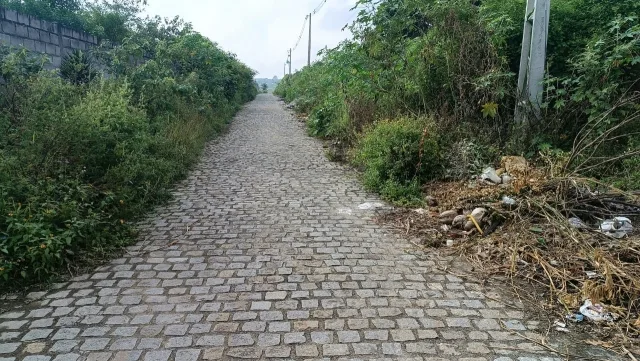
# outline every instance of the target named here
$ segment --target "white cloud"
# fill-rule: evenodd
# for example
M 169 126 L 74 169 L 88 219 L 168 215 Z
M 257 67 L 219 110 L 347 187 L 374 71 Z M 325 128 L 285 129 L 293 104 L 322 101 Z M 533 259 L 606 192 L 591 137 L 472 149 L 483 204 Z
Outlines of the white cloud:
M 237 54 L 238 58 L 258 72 L 258 77 L 282 77 L 288 49 L 294 45 L 300 33 L 305 16 L 318 6 L 320 0 L 149 0 L 145 14 L 172 18 L 177 15 L 193 25 L 194 29 L 216 42 L 225 50 Z M 328 0 L 320 12 L 312 17 L 312 62 L 316 57 L 317 52 L 326 46 L 333 47 L 351 35 L 347 29 L 341 30 L 356 14 L 348 11 L 355 5 L 356 0 Z M 301 68 L 307 64 L 307 47 L 308 27 L 297 49 L 293 54 L 292 70 Z

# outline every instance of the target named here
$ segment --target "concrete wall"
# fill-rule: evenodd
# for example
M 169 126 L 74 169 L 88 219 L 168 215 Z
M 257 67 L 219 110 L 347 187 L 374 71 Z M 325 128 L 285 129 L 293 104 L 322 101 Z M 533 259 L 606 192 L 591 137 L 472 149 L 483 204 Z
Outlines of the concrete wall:
M 97 45 L 98 41 L 96 37 L 87 33 L 74 30 L 62 26 L 57 23 L 41 20 L 33 16 L 25 15 L 9 9 L 0 8 L 0 41 L 6 45 L 10 45 L 16 47 L 22 46 L 35 53 L 47 54 L 51 61 L 48 68 L 59 68 L 61 63 L 62 57 L 76 49 L 85 50 Z

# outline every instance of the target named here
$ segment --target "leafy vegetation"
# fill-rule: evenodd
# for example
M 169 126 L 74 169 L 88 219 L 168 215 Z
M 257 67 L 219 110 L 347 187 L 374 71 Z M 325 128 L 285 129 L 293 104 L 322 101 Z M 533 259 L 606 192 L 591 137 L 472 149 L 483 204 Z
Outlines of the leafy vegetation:
M 494 163 L 500 154 L 520 154 L 535 158 L 541 150 L 552 150 L 557 159 L 565 159 L 564 170 L 607 179 L 626 189 L 638 187 L 639 124 L 640 52 L 640 3 L 632 0 L 569 0 L 552 2 L 548 52 L 549 70 L 541 119 L 532 119 L 523 125 L 513 122 L 525 0 L 442 1 L 434 0 L 359 0 L 357 19 L 349 26 L 354 36 L 334 49 L 321 51 L 321 60 L 282 80 L 274 93 L 295 104 L 298 111 L 308 114 L 309 134 L 333 139 L 332 144 L 352 150 L 337 152 L 362 169 L 366 186 L 402 203 L 410 198 L 421 199 L 419 184 L 434 178 L 466 178 L 487 164 Z M 429 167 L 427 174 L 416 171 L 417 165 Z M 597 152 L 584 150 L 585 144 L 597 147 Z M 384 189 L 404 189 L 393 193 Z
M 133 34 L 133 25 L 144 21 L 137 16 L 141 5 L 146 4 L 146 0 L 0 0 L 0 7 L 11 9 L 27 15 L 32 15 L 40 19 L 55 22 L 72 29 L 88 32 L 97 36 L 101 39 L 105 39 L 115 42 L 121 42 Z
M 257 92 L 251 69 L 179 20 L 165 21 L 156 18 L 129 22 L 121 45 L 106 42 L 104 48 L 95 50 L 93 58 L 103 66 L 110 77 L 103 77 L 94 70 L 92 57 L 84 53 L 70 54 L 58 74 L 44 70 L 45 59 L 31 55 L 23 49 L 0 48 L 0 68 L 3 81 L 0 86 L 0 290 L 49 280 L 87 262 L 106 255 L 135 238 L 131 222 L 144 215 L 151 206 L 166 199 L 173 184 L 180 179 L 197 159 L 207 140 L 224 129 L 225 125 L 242 104 L 254 98 Z M 61 4 L 61 8 L 69 14 L 84 16 L 84 11 Z M 124 15 L 107 13 L 115 18 Z
M 437 177 L 440 170 L 440 156 L 436 137 L 431 134 L 424 134 L 422 122 L 412 119 L 399 119 L 392 121 L 381 121 L 370 129 L 365 131 L 363 135 L 357 142 L 353 158 L 353 162 L 364 169 L 364 184 L 371 189 L 378 191 L 386 198 L 405 204 L 421 203 L 420 197 L 416 197 L 423 182 Z

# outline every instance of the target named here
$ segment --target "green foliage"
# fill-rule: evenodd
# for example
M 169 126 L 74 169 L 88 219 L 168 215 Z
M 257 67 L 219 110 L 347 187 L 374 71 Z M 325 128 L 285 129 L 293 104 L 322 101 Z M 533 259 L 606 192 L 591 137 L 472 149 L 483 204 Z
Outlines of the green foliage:
M 359 0 L 356 7 L 357 18 L 349 27 L 354 37 L 335 48 L 322 51 L 320 60 L 280 82 L 274 93 L 295 104 L 296 110 L 308 114 L 310 135 L 333 138 L 359 151 L 363 143 L 354 143 L 370 125 L 383 119 L 431 117 L 437 132 L 445 170 L 436 176 L 459 179 L 475 174 L 485 166 L 496 162 L 500 153 L 539 155 L 538 145 L 546 143 L 560 151 L 570 153 L 577 137 L 595 139 L 604 136 L 610 140 L 599 142 L 597 153 L 587 152 L 571 161 L 590 168 L 589 174 L 604 178 L 613 173 L 626 174 L 625 180 L 633 179 L 633 161 L 622 159 L 637 153 L 638 124 L 637 117 L 640 70 L 638 18 L 640 2 L 632 0 L 574 0 L 552 1 L 548 51 L 550 71 L 545 96 L 543 119 L 520 125 L 513 122 L 516 94 L 516 75 L 518 71 L 526 0 L 441 1 L 437 0 Z M 390 182 L 403 187 L 386 187 L 388 175 L 372 164 L 367 168 L 363 159 L 359 164 L 365 171 L 365 180 L 369 187 L 389 195 L 411 193 L 404 189 L 415 181 L 395 175 Z M 415 172 L 413 161 L 395 163 L 394 174 Z M 369 131 L 365 137 L 372 144 L 375 137 L 389 138 L 388 134 Z M 411 189 L 419 194 L 419 185 L 424 179 L 418 176 Z M 608 157 L 618 159 L 598 167 L 589 164 L 601 162 Z M 392 147 L 391 143 L 381 140 L 377 148 Z
M 88 54 L 80 50 L 75 50 L 64 57 L 61 63 L 60 70 L 60 76 L 64 79 L 76 85 L 87 83 L 98 76 L 98 72 L 94 68 L 93 64 Z
M 366 187 L 372 190 L 380 192 L 386 198 L 401 203 L 413 203 L 420 198 L 420 185 L 427 180 L 436 178 L 441 173 L 441 163 L 438 144 L 435 135 L 429 130 L 430 124 L 414 119 L 403 118 L 392 121 L 380 121 L 366 130 L 358 141 L 353 153 L 352 163 L 363 170 L 363 180 Z
M 142 5 L 146 5 L 146 0 L 15 0 L 0 0 L 0 7 L 12 9 L 24 14 L 34 16 L 40 19 L 55 22 L 72 29 L 83 31 L 93 34 L 102 39 L 106 39 L 115 42 L 120 42 L 133 33 Z
M 252 70 L 177 19 L 163 23 L 157 19 L 139 20 L 139 31 L 128 34 L 121 44 L 108 44 L 94 53 L 105 65 L 110 76 L 106 80 L 96 76 L 85 53 L 75 53 L 68 57 L 60 72 L 64 79 L 43 70 L 44 60 L 31 56 L 24 50 L 0 48 L 0 67 L 4 81 L 0 85 L 0 288 L 17 287 L 50 280 L 74 268 L 108 255 L 134 239 L 131 223 L 147 212 L 154 204 L 166 200 L 173 185 L 197 159 L 207 140 L 222 131 L 231 117 L 242 104 L 254 98 L 257 92 Z

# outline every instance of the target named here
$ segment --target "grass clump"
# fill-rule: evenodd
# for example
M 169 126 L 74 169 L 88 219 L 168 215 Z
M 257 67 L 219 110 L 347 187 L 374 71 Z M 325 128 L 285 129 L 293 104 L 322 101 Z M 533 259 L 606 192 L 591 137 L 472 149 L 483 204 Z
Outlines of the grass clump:
M 363 182 L 367 188 L 378 192 L 388 200 L 401 204 L 415 204 L 420 203 L 421 197 L 420 185 L 425 182 L 438 176 L 441 170 L 439 148 L 436 137 L 429 130 L 429 125 L 422 120 L 407 118 L 402 118 L 395 120 L 387 120 L 378 122 L 368 127 L 357 141 L 353 152 L 352 163 L 363 171 Z

